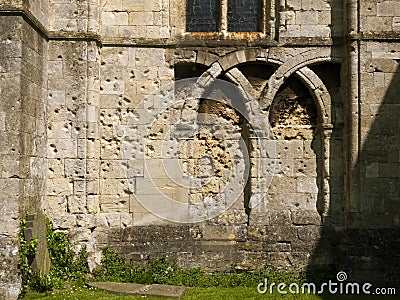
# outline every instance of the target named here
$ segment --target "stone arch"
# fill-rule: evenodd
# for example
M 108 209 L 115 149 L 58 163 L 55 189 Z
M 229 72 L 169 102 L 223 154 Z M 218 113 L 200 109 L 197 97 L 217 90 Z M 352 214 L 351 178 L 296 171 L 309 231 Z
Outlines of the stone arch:
M 324 174 L 321 183 L 321 187 L 323 202 L 320 206 L 320 213 L 323 218 L 329 210 L 330 198 L 330 169 L 329 164 L 330 142 L 333 127 L 332 123 L 331 108 L 331 98 L 327 88 L 317 74 L 308 67 L 308 65 L 324 62 L 340 61 L 340 57 L 331 57 L 331 49 L 325 49 L 322 53 L 319 51 L 311 51 L 297 55 L 282 63 L 276 71 L 271 77 L 260 101 L 263 109 L 268 109 L 271 105 L 280 88 L 289 76 L 295 74 L 305 85 L 309 89 L 310 93 L 314 99 L 317 108 L 319 121 L 319 131 L 323 142 L 321 152 L 323 159 L 321 174 Z
M 215 78 L 225 71 L 229 79 L 239 86 L 243 92 L 248 91 L 252 98 L 256 99 L 249 82 L 236 66 L 245 62 L 262 61 L 279 66 L 275 73 L 271 76 L 265 89 L 259 98 L 262 108 L 266 109 L 270 106 L 279 89 L 285 81 L 290 75 L 295 74 L 305 85 L 309 90 L 311 95 L 314 99 L 318 113 L 320 132 L 323 144 L 321 149 L 323 158 L 322 169 L 323 176 L 321 186 L 323 201 L 320 213 L 323 218 L 329 210 L 330 196 L 330 189 L 329 185 L 330 177 L 329 158 L 330 146 L 330 142 L 332 131 L 331 104 L 331 98 L 327 88 L 323 82 L 314 71 L 311 70 L 308 66 L 313 64 L 325 62 L 341 62 L 340 57 L 332 55 L 331 49 L 326 48 L 322 50 L 313 50 L 294 56 L 283 62 L 275 58 L 268 58 L 268 50 L 252 49 L 237 51 L 229 54 L 216 61 L 220 67 L 218 75 L 214 73 Z
M 308 65 L 324 62 L 340 61 L 340 57 L 332 56 L 331 49 L 327 48 L 322 50 L 313 50 L 294 56 L 283 62 L 275 58 L 268 58 L 268 50 L 256 48 L 232 52 L 217 60 L 215 55 L 199 52 L 196 58 L 196 62 L 205 64 L 211 62 L 210 66 L 200 77 L 197 83 L 200 90 L 194 93 L 199 96 L 202 90 L 206 87 L 210 86 L 221 74 L 225 73 L 230 80 L 238 86 L 241 92 L 251 96 L 244 99 L 250 99 L 245 105 L 247 111 L 251 122 L 252 115 L 251 111 L 255 101 L 259 100 L 262 108 L 267 109 L 271 104 L 280 87 L 290 75 L 295 74 L 305 85 L 314 99 L 318 112 L 319 124 L 322 140 L 323 138 L 322 152 L 323 162 L 322 171 L 323 177 L 321 187 L 324 202 L 321 209 L 322 218 L 329 209 L 330 196 L 329 185 L 330 176 L 329 163 L 330 141 L 332 131 L 331 116 L 331 99 L 327 88 L 317 74 L 308 67 Z M 260 97 L 255 97 L 253 90 L 249 82 L 236 66 L 241 64 L 256 61 L 260 61 L 279 66 L 270 78 L 266 87 Z M 191 109 L 198 109 L 199 101 L 194 101 L 197 103 L 190 102 Z
M 331 126 L 331 101 L 329 93 L 326 87 L 320 78 L 310 69 L 306 66 L 318 63 L 325 62 L 340 61 L 340 57 L 332 56 L 331 49 L 326 48 L 321 50 L 312 50 L 295 56 L 282 63 L 276 71 L 271 77 L 260 101 L 261 106 L 265 109 L 270 106 L 279 89 L 289 76 L 295 73 L 309 89 L 315 100 L 319 113 L 320 118 L 323 126 Z
M 266 122 L 261 121 L 262 116 L 267 120 L 267 116 L 262 111 L 256 98 L 249 93 L 251 86 L 242 73 L 236 67 L 225 73 L 219 61 L 214 61 L 211 65 L 197 80 L 192 91 L 190 92 L 190 96 L 186 98 L 185 102 L 182 109 L 182 115 L 193 115 L 199 110 L 200 104 L 200 100 L 206 91 L 208 87 L 212 85 L 223 73 L 227 74 L 228 79 L 233 79 L 237 76 L 235 80 L 230 80 L 231 84 L 235 84 L 238 91 L 242 96 L 238 98 L 245 100 L 243 101 L 244 115 L 248 124 L 258 124 L 253 129 L 257 138 L 262 140 L 262 145 L 260 149 L 263 154 L 261 158 L 257 158 L 262 171 L 256 176 L 260 177 L 252 189 L 251 196 L 245 203 L 246 214 L 253 208 L 261 209 L 265 207 L 266 202 L 264 196 L 265 186 L 271 182 L 272 178 L 262 180 L 262 174 L 270 172 L 271 164 L 261 163 L 260 162 L 269 159 L 273 160 L 274 155 L 270 154 L 276 150 L 269 147 L 267 151 L 264 141 L 272 139 L 272 133 Z
M 218 59 L 218 62 L 221 66 L 223 71 L 227 71 L 240 64 L 250 62 L 260 61 L 264 61 L 268 60 L 268 50 L 263 49 L 259 48 L 249 48 L 251 49 L 240 50 L 230 53 Z
M 208 67 L 212 65 L 214 62 L 218 61 L 219 57 L 219 56 L 216 55 L 208 52 L 200 51 L 201 50 L 197 51 L 195 59 L 195 63 Z

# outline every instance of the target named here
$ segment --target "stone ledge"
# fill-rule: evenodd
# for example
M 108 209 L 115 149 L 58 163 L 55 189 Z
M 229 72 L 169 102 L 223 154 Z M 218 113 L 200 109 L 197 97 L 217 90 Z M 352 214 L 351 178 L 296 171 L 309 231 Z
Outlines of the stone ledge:
M 400 39 L 400 32 L 387 31 L 377 32 L 366 31 L 364 32 L 350 32 L 348 36 L 350 40 L 365 40 L 370 41 L 368 40 L 387 41 L 394 41 L 392 40 L 399 41 Z
M 91 282 L 86 285 L 94 288 L 107 291 L 114 294 L 133 295 L 138 295 L 146 297 L 148 296 L 150 297 L 173 298 L 179 299 L 184 296 L 186 291 L 186 287 L 181 286 L 163 285 L 157 284 L 149 285 L 130 283 L 103 282 L 102 282 Z

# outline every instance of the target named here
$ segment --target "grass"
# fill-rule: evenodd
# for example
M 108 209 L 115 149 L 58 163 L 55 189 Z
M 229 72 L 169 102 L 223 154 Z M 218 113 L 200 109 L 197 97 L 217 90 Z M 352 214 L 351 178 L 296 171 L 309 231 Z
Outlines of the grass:
M 307 299 L 316 300 L 321 298 L 314 296 L 299 297 L 299 295 L 290 295 L 282 297 L 281 295 L 277 295 L 267 296 L 258 294 L 256 288 L 235 287 L 237 288 L 188 288 L 186 294 L 181 300 L 205 300 L 203 299 L 212 300 L 212 299 L 219 300 L 268 299 Z M 110 294 L 106 292 L 88 288 L 71 288 L 73 289 L 64 290 L 57 292 L 51 292 L 43 294 L 35 293 L 29 293 L 22 299 L 27 300 L 39 299 L 44 300 L 87 300 L 91 299 L 102 300 L 142 300 L 145 298 L 141 296 L 125 296 Z M 166 299 L 164 298 L 154 298 L 146 297 L 145 300 L 155 300 Z
M 321 299 L 325 300 L 342 299 L 348 300 L 355 299 L 379 299 L 386 298 L 388 297 L 370 296 L 345 296 L 341 295 L 335 296 L 325 296 L 294 294 L 281 295 L 277 293 L 272 295 L 268 294 L 260 295 L 255 288 L 242 287 L 224 288 L 208 287 L 210 288 L 188 288 L 186 294 L 181 300 L 241 300 L 248 299 L 252 300 L 265 299 L 282 299 L 317 300 Z M 31 300 L 35 299 L 46 300 L 90 300 L 94 299 L 99 300 L 154 300 L 161 300 L 166 298 L 154 298 L 138 296 L 126 296 L 110 294 L 104 291 L 97 290 L 92 288 L 78 287 L 74 287 L 72 288 L 53 292 L 41 293 L 37 293 L 29 292 L 24 296 L 23 300 Z M 388 299 L 399 299 L 398 295 L 397 297 L 391 297 Z

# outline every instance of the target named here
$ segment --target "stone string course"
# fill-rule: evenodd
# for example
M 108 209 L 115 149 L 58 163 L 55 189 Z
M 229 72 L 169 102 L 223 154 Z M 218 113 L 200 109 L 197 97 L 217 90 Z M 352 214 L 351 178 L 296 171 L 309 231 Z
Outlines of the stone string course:
M 49 217 L 56 229 L 67 231 L 76 251 L 86 244 L 91 268 L 100 265 L 102 248 L 107 245 L 139 263 L 165 253 L 184 268 L 199 267 L 210 272 L 218 270 L 272 268 L 295 271 L 334 268 L 346 271 L 351 279 L 399 287 L 399 240 L 400 162 L 399 111 L 400 13 L 397 1 L 352 1 L 303 0 L 264 1 L 262 30 L 257 33 L 226 33 L 227 23 L 219 33 L 186 33 L 186 0 L 94 0 L 66 1 L 0 0 L 0 188 L 0 299 L 16 299 L 20 291 L 21 279 L 17 268 L 19 223 L 28 213 L 34 233 L 43 241 L 44 216 Z M 238 113 L 212 101 L 188 101 L 172 106 L 153 123 L 156 113 L 168 104 L 168 99 L 153 93 L 180 79 L 201 75 L 208 84 L 217 78 L 228 80 L 253 98 L 243 105 L 253 123 L 261 122 L 254 116 L 256 102 L 272 125 L 274 140 L 273 157 L 262 152 L 252 131 Z M 216 209 L 227 208 L 223 213 L 203 222 L 192 224 L 175 223 L 157 217 L 140 204 L 144 200 L 164 215 L 175 215 L 179 203 L 204 204 Z M 247 185 L 230 207 L 226 207 L 234 190 L 225 190 L 226 177 L 237 159 L 249 155 L 250 164 L 238 164 L 237 172 L 250 171 Z M 257 195 L 259 186 L 268 188 L 267 199 L 254 209 L 249 209 L 250 194 Z M 184 124 L 172 134 L 167 135 L 173 124 L 206 111 L 210 119 L 196 117 L 194 123 Z M 41 242 L 36 265 L 43 273 L 47 270 L 45 245 Z M 187 188 L 178 183 L 189 183 L 193 174 L 204 184 L 202 188 Z M 221 100 L 234 101 L 228 92 L 220 89 L 214 96 Z M 189 140 L 186 135 L 195 125 L 205 132 Z M 235 141 L 240 135 L 251 147 L 247 154 Z M 184 217 L 199 215 L 189 209 Z M 220 125 L 211 121 L 216 117 L 224 120 Z M 165 204 L 165 196 L 176 201 Z

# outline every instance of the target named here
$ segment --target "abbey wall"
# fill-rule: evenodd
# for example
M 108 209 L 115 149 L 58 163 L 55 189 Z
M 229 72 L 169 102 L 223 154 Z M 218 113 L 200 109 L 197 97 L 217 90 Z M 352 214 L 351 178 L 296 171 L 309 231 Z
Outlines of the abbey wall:
M 67 231 L 77 251 L 87 245 L 90 267 L 94 268 L 101 263 L 101 250 L 107 245 L 139 264 L 164 253 L 184 268 L 199 267 L 210 272 L 217 270 L 275 268 L 292 271 L 330 269 L 345 270 L 351 280 L 399 286 L 399 272 L 400 130 L 399 77 L 400 49 L 400 7 L 396 1 L 319 0 L 251 1 L 253 10 L 234 6 L 234 1 L 136 0 L 0 0 L 0 120 L 1 144 L 0 187 L 0 299 L 15 299 L 20 291 L 21 279 L 17 268 L 20 222 L 28 215 L 29 227 L 26 236 L 40 238 L 36 267 L 43 272 L 48 268 L 43 230 L 45 217 L 49 217 L 56 229 Z M 234 18 L 238 11 L 245 11 L 244 19 Z M 198 17 L 198 11 L 208 11 L 205 18 Z

